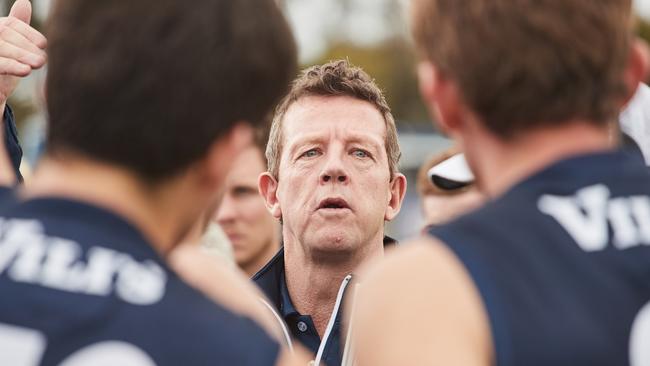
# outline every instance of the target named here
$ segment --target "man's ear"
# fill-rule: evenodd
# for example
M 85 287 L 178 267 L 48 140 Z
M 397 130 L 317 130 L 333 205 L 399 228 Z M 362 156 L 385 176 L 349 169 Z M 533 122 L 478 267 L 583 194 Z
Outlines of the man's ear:
M 258 186 L 259 192 L 264 199 L 267 208 L 273 217 L 280 219 L 282 218 L 282 214 L 280 204 L 277 195 L 278 183 L 274 177 L 268 172 L 263 172 L 259 177 L 258 182 Z
M 463 120 L 463 114 L 464 108 L 455 82 L 447 77 L 434 65 L 430 62 L 424 61 L 418 65 L 418 76 L 420 92 L 424 102 L 440 130 L 447 134 L 451 135 L 460 128 Z
M 630 51 L 629 61 L 624 74 L 624 79 L 627 90 L 626 98 L 624 101 L 625 106 L 630 101 L 635 94 L 638 87 L 639 83 L 645 81 L 648 76 L 648 74 L 650 67 L 650 53 L 647 45 L 644 40 L 637 38 L 633 41 Z
M 393 179 L 390 184 L 390 196 L 384 219 L 387 221 L 391 221 L 400 211 L 407 188 L 407 181 L 404 175 L 400 173 L 396 173 Z

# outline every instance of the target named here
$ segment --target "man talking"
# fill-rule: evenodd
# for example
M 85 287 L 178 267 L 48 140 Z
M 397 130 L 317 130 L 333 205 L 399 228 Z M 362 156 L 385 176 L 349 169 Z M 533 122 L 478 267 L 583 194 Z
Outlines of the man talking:
M 355 291 L 347 288 L 357 267 L 371 258 L 384 255 L 384 224 L 395 217 L 400 209 L 406 188 L 406 178 L 397 170 L 400 153 L 394 119 L 380 90 L 365 72 L 341 60 L 306 69 L 293 83 L 292 89 L 276 109 L 266 153 L 269 171 L 260 177 L 260 190 L 272 215 L 282 222 L 283 249 L 253 278 L 270 300 L 288 325 L 290 333 L 315 354 L 315 364 L 341 365 L 346 337 L 342 333 L 342 298 Z

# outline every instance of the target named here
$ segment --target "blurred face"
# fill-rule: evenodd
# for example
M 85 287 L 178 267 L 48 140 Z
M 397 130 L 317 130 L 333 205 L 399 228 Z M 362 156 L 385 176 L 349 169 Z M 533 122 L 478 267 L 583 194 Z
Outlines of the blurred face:
M 382 114 L 370 103 L 348 97 L 303 97 L 288 108 L 283 121 L 283 146 L 276 191 L 266 195 L 273 214 L 283 219 L 283 233 L 287 246 L 290 239 L 299 242 L 306 252 L 317 252 L 338 253 L 357 250 L 366 243 L 382 241 L 384 221 L 392 219 L 400 209 L 406 183 L 403 175 L 397 174 L 391 182 L 385 145 L 386 126 Z
M 232 167 L 226 178 L 224 186 L 224 194 L 216 215 L 216 219 L 232 243 L 235 260 L 240 267 L 246 267 L 249 263 L 263 262 L 276 251 L 279 243 L 279 230 L 277 222 L 267 210 L 262 197 L 258 192 L 258 176 L 266 170 L 261 151 L 256 147 L 249 147 L 234 160 Z
M 449 195 L 438 195 L 434 194 L 426 195 L 422 198 L 422 207 L 426 225 L 440 225 L 448 222 L 459 216 L 469 212 L 478 207 L 484 202 L 484 196 L 474 186 L 471 189 L 457 194 Z

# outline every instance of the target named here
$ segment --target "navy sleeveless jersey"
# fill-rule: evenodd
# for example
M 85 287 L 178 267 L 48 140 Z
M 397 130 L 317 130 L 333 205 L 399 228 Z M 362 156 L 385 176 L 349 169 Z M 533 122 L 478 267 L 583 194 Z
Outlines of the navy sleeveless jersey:
M 482 208 L 445 226 L 430 229 L 429 233 L 443 241 L 467 269 L 480 294 L 489 318 L 496 355 L 496 364 L 500 366 L 523 365 L 567 365 L 575 366 L 650 365 L 650 175 L 641 158 L 622 152 L 611 152 L 574 157 L 555 164 L 533 175 Z
M 166 365 L 275 365 L 280 347 L 249 319 L 236 316 L 191 288 L 172 272 L 140 233 L 126 221 L 103 209 L 82 203 L 58 198 L 43 198 L 19 202 L 11 197 L 11 191 L 1 190 L 0 195 L 3 205 L 0 211 L 0 365 L 118 365 L 133 366 Z

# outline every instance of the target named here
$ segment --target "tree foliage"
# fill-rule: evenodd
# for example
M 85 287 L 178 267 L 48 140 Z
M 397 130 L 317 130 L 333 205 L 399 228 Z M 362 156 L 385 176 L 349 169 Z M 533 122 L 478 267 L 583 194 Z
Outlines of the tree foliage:
M 362 47 L 349 43 L 339 43 L 332 45 L 324 55 L 313 63 L 317 64 L 338 59 L 348 59 L 351 63 L 364 69 L 377 83 L 384 92 L 397 122 L 403 121 L 429 123 L 428 115 L 420 99 L 415 71 L 415 58 L 411 47 L 403 38 L 395 38 L 371 47 Z

